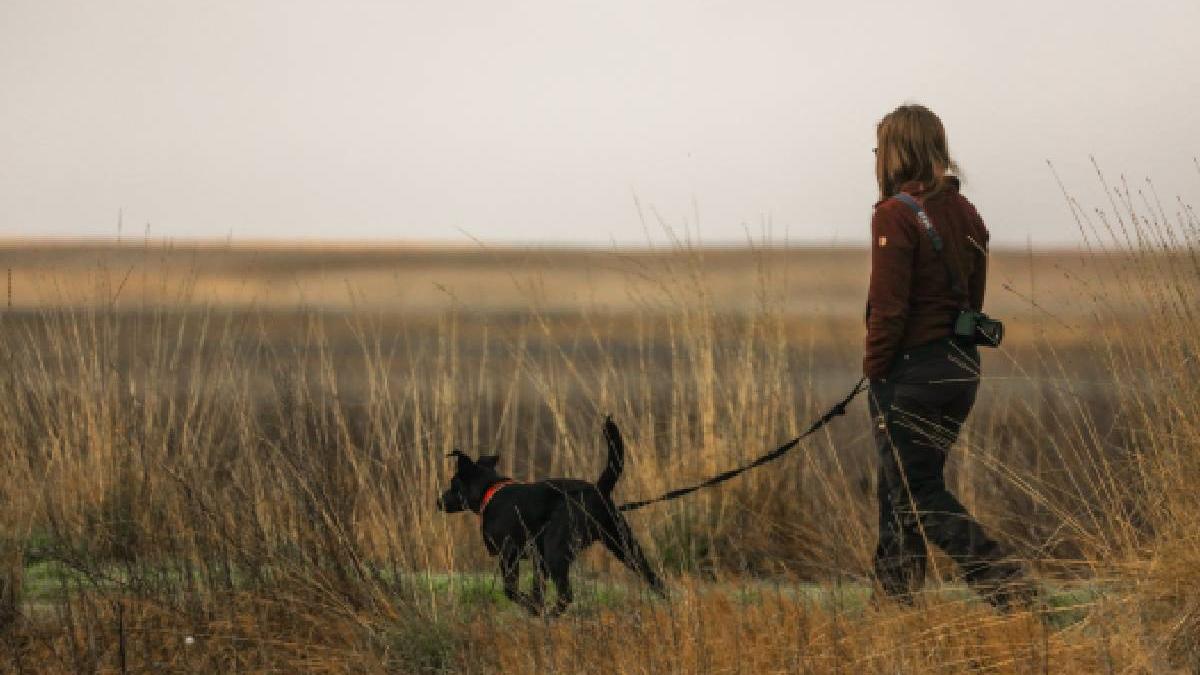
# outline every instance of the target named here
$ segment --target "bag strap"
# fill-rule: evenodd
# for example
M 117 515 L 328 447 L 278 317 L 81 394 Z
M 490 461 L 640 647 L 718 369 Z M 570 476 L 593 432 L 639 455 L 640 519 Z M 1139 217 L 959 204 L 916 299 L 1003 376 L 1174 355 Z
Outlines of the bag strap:
M 957 295 L 961 309 L 970 309 L 970 304 L 966 288 L 947 257 L 944 253 L 944 241 L 933 225 L 930 219 L 916 198 L 906 192 L 900 192 L 894 196 L 913 211 L 929 239 L 936 254 L 943 261 L 952 292 Z

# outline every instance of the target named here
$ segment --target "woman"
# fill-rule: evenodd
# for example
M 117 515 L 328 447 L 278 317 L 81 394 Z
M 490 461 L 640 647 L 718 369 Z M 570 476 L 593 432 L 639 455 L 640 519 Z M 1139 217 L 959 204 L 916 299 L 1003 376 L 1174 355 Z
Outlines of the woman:
M 904 105 L 884 117 L 878 125 L 875 168 L 880 194 L 872 220 L 872 246 L 864 372 L 870 381 L 870 407 L 880 459 L 878 490 L 880 516 L 875 571 L 884 592 L 907 601 L 924 582 L 928 544 L 942 548 L 960 567 L 966 579 L 996 605 L 1007 605 L 1021 568 L 1002 559 L 1001 550 L 947 488 L 943 474 L 946 456 L 974 402 L 979 380 L 979 354 L 976 346 L 953 336 L 956 317 L 967 306 L 981 312 L 986 281 L 988 232 L 974 206 L 959 192 L 958 167 L 949 155 L 944 130 L 939 118 L 921 105 Z M 917 215 L 922 207 L 934 231 L 929 231 Z

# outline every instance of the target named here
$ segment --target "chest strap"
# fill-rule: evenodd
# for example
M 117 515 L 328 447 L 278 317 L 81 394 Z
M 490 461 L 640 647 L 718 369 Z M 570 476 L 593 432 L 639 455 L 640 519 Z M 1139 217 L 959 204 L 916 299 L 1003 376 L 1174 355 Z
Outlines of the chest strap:
M 945 268 L 950 289 L 961 309 L 970 309 L 968 290 L 946 254 L 944 242 L 927 214 L 917 199 L 905 192 L 895 194 L 896 199 L 910 208 L 914 213 L 929 239 L 937 257 L 941 258 Z

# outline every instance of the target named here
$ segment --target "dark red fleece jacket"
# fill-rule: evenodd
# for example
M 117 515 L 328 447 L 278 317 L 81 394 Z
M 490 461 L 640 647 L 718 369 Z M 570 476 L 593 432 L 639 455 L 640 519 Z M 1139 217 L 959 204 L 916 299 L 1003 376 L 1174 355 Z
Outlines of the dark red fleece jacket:
M 900 351 L 952 335 L 954 322 L 962 300 L 953 292 L 945 264 L 939 257 L 913 211 L 899 200 L 892 198 L 877 203 L 872 217 L 871 272 L 868 295 L 864 374 L 871 378 L 885 378 Z M 982 310 L 986 280 L 988 231 L 974 206 L 960 193 L 957 178 L 945 189 L 925 200 L 926 187 L 913 181 L 902 185 L 900 191 L 909 193 L 920 202 L 944 242 L 943 254 L 955 266 L 965 284 L 968 304 L 977 311 Z

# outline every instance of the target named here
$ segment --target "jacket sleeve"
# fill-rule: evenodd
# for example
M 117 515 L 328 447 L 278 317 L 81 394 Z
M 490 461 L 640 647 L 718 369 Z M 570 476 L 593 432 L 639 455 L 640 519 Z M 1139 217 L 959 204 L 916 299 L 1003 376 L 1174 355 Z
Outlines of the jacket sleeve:
M 917 244 L 915 228 L 906 219 L 908 209 L 903 204 L 890 200 L 877 208 L 872 218 L 871 269 L 868 294 L 867 331 L 863 369 L 866 376 L 873 379 L 885 378 L 900 348 L 904 335 L 908 316 L 915 250 Z

